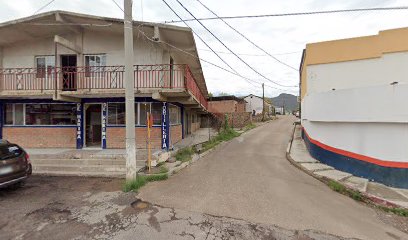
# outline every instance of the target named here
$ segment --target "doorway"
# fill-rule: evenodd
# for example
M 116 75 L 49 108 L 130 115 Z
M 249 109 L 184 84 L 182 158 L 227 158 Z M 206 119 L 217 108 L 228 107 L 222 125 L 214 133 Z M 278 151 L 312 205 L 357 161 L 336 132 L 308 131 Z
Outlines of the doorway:
M 61 60 L 62 80 L 62 90 L 65 91 L 76 91 L 77 89 L 77 56 L 75 55 L 61 55 Z
M 85 146 L 88 147 L 101 147 L 102 141 L 102 114 L 101 112 L 102 108 L 101 104 L 88 104 L 90 105 L 85 105 Z

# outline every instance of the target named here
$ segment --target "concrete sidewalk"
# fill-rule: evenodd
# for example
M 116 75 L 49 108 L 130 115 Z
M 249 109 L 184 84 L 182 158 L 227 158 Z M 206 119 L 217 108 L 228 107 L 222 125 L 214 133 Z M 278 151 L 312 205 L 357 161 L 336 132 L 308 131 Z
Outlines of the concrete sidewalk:
M 354 176 L 348 173 L 337 170 L 332 167 L 319 162 L 319 161 L 310 156 L 305 144 L 301 137 L 301 128 L 298 124 L 295 128 L 292 144 L 288 148 L 288 153 L 289 160 L 294 164 L 309 174 L 317 178 L 323 178 L 337 181 L 348 187 L 363 193 L 373 201 L 382 204 L 400 207 L 408 208 L 408 189 L 400 189 L 389 187 L 379 183 L 372 182 L 367 179 Z

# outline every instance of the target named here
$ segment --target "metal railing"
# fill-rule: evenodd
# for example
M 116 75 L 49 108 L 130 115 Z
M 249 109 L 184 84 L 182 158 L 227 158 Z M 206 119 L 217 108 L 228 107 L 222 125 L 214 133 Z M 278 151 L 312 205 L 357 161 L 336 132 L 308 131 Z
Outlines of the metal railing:
M 27 90 L 39 91 L 52 90 L 73 91 L 85 89 L 91 90 L 94 89 L 124 89 L 124 66 L 82 66 L 78 67 L 69 67 L 27 68 L 0 68 L 0 91 L 12 91 Z M 160 64 L 156 65 L 134 65 L 134 79 L 135 89 L 184 89 L 189 91 L 196 99 L 201 104 L 206 108 L 208 104 L 206 99 L 199 88 L 195 79 L 188 65 L 184 64 Z

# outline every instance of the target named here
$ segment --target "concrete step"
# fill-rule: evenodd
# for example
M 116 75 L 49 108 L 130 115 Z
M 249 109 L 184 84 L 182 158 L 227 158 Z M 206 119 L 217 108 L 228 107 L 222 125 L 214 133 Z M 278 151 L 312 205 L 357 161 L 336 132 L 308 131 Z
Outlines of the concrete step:
M 111 160 L 106 159 L 100 160 L 102 159 L 31 159 L 31 161 L 33 165 L 40 164 L 61 165 L 77 165 L 81 166 L 86 165 L 94 165 L 109 166 L 113 166 L 111 165 L 117 166 L 126 165 L 126 161 L 123 159 L 109 159 Z
M 37 170 L 32 173 L 34 174 L 42 175 L 55 176 L 76 176 L 95 177 L 99 177 L 118 178 L 123 178 L 127 177 L 125 172 L 121 173 L 117 172 L 88 172 L 80 171 L 82 172 L 68 171 L 49 171 L 41 170 Z
M 44 164 L 33 164 L 33 172 L 39 171 L 56 172 L 60 171 L 75 172 L 98 172 L 103 173 L 110 172 L 125 173 L 126 171 L 126 167 L 124 166 L 117 166 L 113 165 L 109 166 L 93 165 L 64 165 Z

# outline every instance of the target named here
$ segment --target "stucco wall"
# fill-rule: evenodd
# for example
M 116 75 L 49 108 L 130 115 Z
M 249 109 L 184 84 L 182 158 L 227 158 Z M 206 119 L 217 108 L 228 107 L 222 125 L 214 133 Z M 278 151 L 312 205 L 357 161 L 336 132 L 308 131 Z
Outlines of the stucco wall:
M 379 58 L 334 63 L 314 65 L 307 67 L 307 93 L 323 92 L 328 91 L 351 88 L 361 88 L 363 87 L 390 84 L 393 82 L 404 83 L 408 83 L 408 68 L 405 66 L 408 61 L 408 52 L 402 52 L 400 53 L 394 53 L 386 54 Z
M 83 41 L 81 35 L 61 35 L 65 38 L 75 43 L 79 46 L 83 47 L 83 54 L 107 54 L 107 65 L 124 65 L 123 38 L 122 34 L 117 33 L 109 33 L 86 30 L 83 35 Z M 4 68 L 31 67 L 35 67 L 35 61 L 34 57 L 40 55 L 54 55 L 54 44 L 52 36 L 51 38 L 41 39 L 20 43 L 3 48 L 3 57 L 2 59 Z M 169 64 L 170 58 L 169 52 L 155 44 L 151 44 L 139 38 L 135 34 L 134 41 L 134 64 Z M 58 55 L 65 54 L 74 54 L 76 53 L 62 46 L 58 46 Z M 78 55 L 78 66 L 83 66 L 83 55 Z M 179 63 L 177 57 L 173 56 L 175 63 Z
M 246 104 L 246 111 L 248 112 L 252 112 L 254 109 L 256 112 L 256 114 L 258 114 L 262 113 L 263 107 L 263 100 L 260 98 L 253 96 L 252 98 L 249 96 L 245 98 Z

